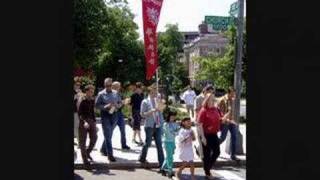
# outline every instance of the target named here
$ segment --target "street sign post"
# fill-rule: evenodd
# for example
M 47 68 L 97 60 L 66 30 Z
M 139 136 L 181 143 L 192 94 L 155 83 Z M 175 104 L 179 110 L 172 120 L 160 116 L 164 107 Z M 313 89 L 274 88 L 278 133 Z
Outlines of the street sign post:
M 205 22 L 206 24 L 211 26 L 213 30 L 220 31 L 225 31 L 229 28 L 227 27 L 231 25 L 234 23 L 234 19 L 233 17 L 217 16 L 205 16 Z
M 232 3 L 230 7 L 229 14 L 230 16 L 235 17 L 238 15 L 239 11 L 239 4 L 237 0 L 236 2 Z
M 243 26 L 244 6 L 244 0 L 238 0 L 239 8 L 238 14 L 237 29 L 236 53 L 236 57 L 234 79 L 234 87 L 236 91 L 236 98 L 234 102 L 234 109 L 233 116 L 238 125 L 240 121 L 240 102 L 241 98 L 242 76 L 242 69 L 243 39 Z M 238 136 L 237 150 L 236 154 L 243 154 L 243 149 L 242 144 L 243 144 L 242 140 L 242 136 L 238 127 L 238 133 L 237 138 Z

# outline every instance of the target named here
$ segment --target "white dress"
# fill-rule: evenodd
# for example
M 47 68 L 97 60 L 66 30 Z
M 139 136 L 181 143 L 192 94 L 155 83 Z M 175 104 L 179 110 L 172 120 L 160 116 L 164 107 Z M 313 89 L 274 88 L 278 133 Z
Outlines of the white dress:
M 178 139 L 179 157 L 182 161 L 189 162 L 194 160 L 194 156 L 192 144 L 192 140 L 191 136 L 192 130 L 190 129 L 181 129 L 179 132 Z

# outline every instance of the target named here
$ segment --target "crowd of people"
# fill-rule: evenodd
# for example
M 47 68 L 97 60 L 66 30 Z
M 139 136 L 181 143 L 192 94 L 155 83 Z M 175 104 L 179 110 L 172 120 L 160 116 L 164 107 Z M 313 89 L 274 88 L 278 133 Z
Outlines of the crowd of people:
M 238 160 L 236 156 L 237 125 L 232 117 L 233 111 L 232 105 L 235 95 L 233 88 L 229 88 L 227 94 L 221 98 L 215 97 L 215 89 L 213 85 L 206 85 L 200 95 L 196 96 L 195 92 L 190 87 L 183 93 L 181 98 L 185 101 L 187 110 L 191 114 L 191 118 L 188 116 L 181 119 L 176 119 L 178 113 L 170 110 L 165 118 L 163 112 L 166 107 L 155 85 L 152 85 L 147 88 L 147 96 L 144 95 L 143 88 L 143 84 L 138 81 L 135 85 L 135 89 L 128 102 L 121 94 L 121 82 L 113 82 L 111 78 L 106 78 L 104 82 L 105 88 L 94 97 L 95 91 L 95 87 L 92 85 L 85 86 L 82 93 L 79 82 L 75 82 L 74 91 L 74 134 L 77 139 L 84 165 L 88 169 L 92 168 L 93 159 L 90 155 L 97 141 L 97 131 L 96 124 L 95 109 L 100 110 L 101 121 L 104 138 L 100 151 L 103 155 L 107 156 L 110 162 L 117 161 L 113 154 L 112 138 L 114 127 L 119 126 L 121 137 L 121 145 L 123 150 L 131 150 L 126 141 L 125 122 L 122 108 L 126 105 L 130 105 L 133 119 L 132 126 L 133 132 L 132 142 L 142 147 L 138 161 L 144 164 L 148 163 L 146 157 L 150 146 L 153 140 L 155 141 L 160 172 L 165 175 L 179 179 L 183 170 L 187 167 L 190 167 L 191 176 L 194 180 L 194 142 L 198 141 L 200 145 L 196 147 L 196 151 L 203 161 L 203 168 L 207 179 L 214 179 L 210 171 L 220 154 L 220 145 L 226 138 L 227 132 L 230 131 L 231 135 L 231 160 Z M 178 170 L 174 173 L 173 156 L 175 152 L 176 146 L 182 163 Z M 141 137 L 141 133 L 142 119 L 145 136 L 144 142 Z M 88 135 L 89 137 L 89 147 L 86 146 L 86 141 Z M 195 124 L 197 133 L 191 127 Z M 217 135 L 220 130 L 221 132 L 220 136 Z M 195 123 L 190 120 L 194 118 Z

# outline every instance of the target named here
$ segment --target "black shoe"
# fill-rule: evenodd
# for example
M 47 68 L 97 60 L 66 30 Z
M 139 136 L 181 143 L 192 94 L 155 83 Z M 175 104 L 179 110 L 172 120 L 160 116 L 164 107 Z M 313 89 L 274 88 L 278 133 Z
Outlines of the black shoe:
M 157 173 L 161 174 L 164 175 L 162 174 L 166 175 L 166 171 L 161 169 L 158 171 L 157 172 Z
M 126 146 L 121 149 L 125 150 L 129 150 L 132 149 L 128 146 Z
M 159 173 L 163 176 L 167 176 L 167 172 L 164 170 L 160 170 Z
M 175 175 L 175 173 L 171 172 L 170 174 L 168 171 L 167 176 L 172 179 Z
M 241 160 L 239 159 L 235 156 L 231 156 L 231 160 L 239 162 Z
M 145 144 L 143 142 L 139 142 L 138 145 L 139 146 L 143 146 Z
M 89 160 L 93 162 L 93 159 L 89 153 L 87 156 Z
M 143 159 L 139 158 L 138 161 L 143 164 L 148 165 L 150 163 L 145 159 Z
M 87 170 L 92 170 L 93 169 L 90 163 L 88 162 L 84 162 L 84 169 Z
M 116 160 L 113 156 L 109 156 L 108 158 L 110 162 L 116 162 Z
M 102 151 L 100 151 L 101 155 L 104 156 L 108 156 L 108 154 Z

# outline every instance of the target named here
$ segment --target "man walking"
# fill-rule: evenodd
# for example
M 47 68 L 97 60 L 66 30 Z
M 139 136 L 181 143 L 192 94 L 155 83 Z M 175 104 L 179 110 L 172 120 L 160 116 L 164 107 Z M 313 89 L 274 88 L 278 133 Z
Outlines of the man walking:
M 91 85 L 87 85 L 85 88 L 85 95 L 80 101 L 79 110 L 78 112 L 80 120 L 79 127 L 79 141 L 82 158 L 86 169 L 91 169 L 90 163 L 88 159 L 93 160 L 90 154 L 92 151 L 96 143 L 97 139 L 96 122 L 94 110 L 94 96 L 93 98 L 94 92 L 95 87 Z M 89 146 L 90 147 L 86 148 L 86 143 L 87 135 L 89 134 L 90 141 Z
M 121 136 L 121 145 L 123 150 L 130 150 L 130 147 L 126 144 L 126 140 L 125 123 L 124 116 L 122 112 L 122 108 L 124 104 L 123 101 L 122 103 L 123 98 L 121 94 L 121 83 L 116 81 L 112 83 L 112 89 L 116 92 L 121 99 L 121 106 L 118 110 L 117 113 L 118 119 L 117 124 L 119 128 Z
M 100 151 L 102 154 L 108 156 L 109 161 L 114 162 L 116 161 L 113 155 L 112 142 L 112 137 L 113 131 L 117 123 L 118 118 L 117 114 L 118 115 L 116 111 L 120 108 L 121 104 L 121 100 L 118 94 L 114 91 L 112 91 L 112 79 L 110 78 L 106 78 L 104 82 L 105 89 L 99 92 L 96 101 L 96 107 L 100 110 L 101 114 L 101 119 L 103 132 L 105 140 L 104 141 Z
M 156 145 L 158 157 L 159 167 L 160 170 L 162 164 L 163 164 L 164 159 L 164 155 L 162 145 L 162 138 L 161 140 L 162 133 L 161 126 L 163 121 L 162 117 L 162 113 L 157 102 L 158 102 L 157 97 L 157 92 L 156 87 L 152 86 L 148 88 L 148 94 L 149 92 L 148 98 L 147 98 L 142 101 L 141 108 L 141 116 L 145 118 L 145 131 L 146 137 L 145 144 L 143 147 L 139 160 L 142 163 L 147 163 L 146 159 L 147 153 L 152 141 L 152 138 L 154 138 Z
M 186 91 L 182 94 L 182 100 L 184 100 L 188 114 L 190 115 L 190 110 L 191 112 L 191 118 L 194 118 L 194 99 L 196 98 L 196 94 L 192 89 L 190 86 L 188 86 Z
M 227 94 L 220 100 L 219 105 L 220 110 L 225 114 L 229 112 L 230 115 L 229 116 L 226 120 L 222 122 L 221 127 L 220 144 L 221 144 L 225 141 L 228 131 L 230 131 L 231 137 L 231 159 L 236 161 L 240 160 L 236 157 L 236 151 L 237 135 L 237 131 L 238 131 L 236 122 L 234 121 L 233 114 L 234 109 L 232 106 L 235 99 L 235 92 L 233 88 L 234 87 L 229 87 L 228 90 Z

